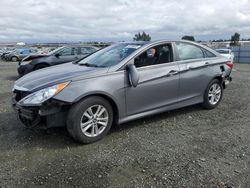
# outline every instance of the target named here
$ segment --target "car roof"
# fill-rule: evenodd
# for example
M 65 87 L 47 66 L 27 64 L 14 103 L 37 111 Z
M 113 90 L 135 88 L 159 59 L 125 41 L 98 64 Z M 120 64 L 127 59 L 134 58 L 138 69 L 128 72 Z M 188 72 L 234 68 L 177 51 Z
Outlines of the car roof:
M 98 47 L 90 45 L 66 45 L 61 47 L 85 47 L 98 48 Z
M 220 50 L 226 51 L 230 51 L 232 49 L 221 48 L 219 49 L 215 49 L 219 51 Z

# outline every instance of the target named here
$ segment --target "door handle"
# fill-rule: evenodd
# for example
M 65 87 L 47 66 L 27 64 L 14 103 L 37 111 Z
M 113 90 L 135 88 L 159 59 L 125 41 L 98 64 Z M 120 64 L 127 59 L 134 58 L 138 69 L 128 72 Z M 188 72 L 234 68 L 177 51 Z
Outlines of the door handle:
M 205 66 L 209 66 L 211 64 L 209 62 L 205 62 Z
M 197 68 L 191 65 L 187 65 L 187 70 L 191 70 Z
M 173 76 L 179 73 L 180 72 L 176 70 L 172 70 L 167 74 L 165 75 L 168 77 Z

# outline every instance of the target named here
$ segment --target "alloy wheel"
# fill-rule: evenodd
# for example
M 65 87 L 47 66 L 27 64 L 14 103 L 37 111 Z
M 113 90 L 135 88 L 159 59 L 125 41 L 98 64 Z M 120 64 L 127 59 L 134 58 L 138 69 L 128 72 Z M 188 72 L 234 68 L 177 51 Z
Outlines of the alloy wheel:
M 109 119 L 109 115 L 107 110 L 104 106 L 100 105 L 94 105 L 90 107 L 83 113 L 80 123 L 82 133 L 85 135 L 89 137 L 95 137 L 99 135 L 104 131 L 108 124 Z
M 212 105 L 216 105 L 220 100 L 222 91 L 221 90 L 221 86 L 217 83 L 213 83 L 215 84 L 212 84 L 209 90 L 208 97 L 209 103 Z

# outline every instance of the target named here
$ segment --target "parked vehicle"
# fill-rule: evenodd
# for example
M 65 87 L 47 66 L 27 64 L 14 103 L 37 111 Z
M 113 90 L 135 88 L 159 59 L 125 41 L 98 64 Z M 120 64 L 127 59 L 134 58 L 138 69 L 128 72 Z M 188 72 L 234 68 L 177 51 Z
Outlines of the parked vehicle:
M 0 57 L 4 52 L 4 50 L 0 49 Z
M 5 55 L 5 60 L 10 61 L 11 61 L 15 62 L 20 61 L 24 58 L 31 54 L 33 54 L 37 53 L 37 49 L 23 48 L 18 48 L 13 51 Z
M 12 50 L 7 49 L 3 51 L 1 55 L 1 59 L 6 61 L 7 59 L 8 54 L 13 52 L 15 50 L 11 49 Z
M 182 41 L 171 42 L 162 40 L 163 41 L 149 42 L 119 43 L 101 50 L 81 60 L 77 63 L 69 63 L 33 72 L 23 77 L 16 81 L 13 90 L 13 105 L 21 122 L 26 126 L 32 128 L 43 124 L 49 127 L 67 126 L 68 131 L 73 138 L 82 143 L 89 143 L 94 142 L 104 137 L 108 132 L 112 124 L 119 124 L 150 115 L 186 106 L 201 103 L 206 109 L 214 109 L 220 102 L 223 94 L 223 90 L 231 81 L 230 73 L 233 66 L 232 62 L 221 56 L 213 50 L 197 43 Z
M 22 60 L 19 64 L 18 71 L 19 75 L 22 76 L 30 72 L 47 67 L 61 64 L 70 62 L 76 60 L 80 59 L 98 50 L 98 48 L 93 46 L 64 46 L 48 53 L 49 54 L 40 54 L 32 55 L 28 56 Z
M 223 56 L 233 61 L 234 57 L 234 54 L 231 49 L 217 49 L 215 50 Z

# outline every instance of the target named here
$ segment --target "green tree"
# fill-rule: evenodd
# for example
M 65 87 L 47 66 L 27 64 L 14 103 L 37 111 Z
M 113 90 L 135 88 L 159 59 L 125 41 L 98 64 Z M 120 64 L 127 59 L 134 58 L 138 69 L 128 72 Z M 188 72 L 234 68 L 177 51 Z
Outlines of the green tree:
M 235 34 L 231 36 L 231 40 L 230 45 L 232 46 L 239 45 L 240 38 L 240 34 L 236 32 Z
M 145 33 L 143 30 L 142 35 L 139 31 L 137 35 L 136 33 L 135 36 L 133 39 L 135 41 L 150 41 L 151 39 L 150 35 Z
M 182 41 L 183 40 L 195 41 L 195 40 L 194 36 L 188 36 L 186 35 L 182 37 Z

